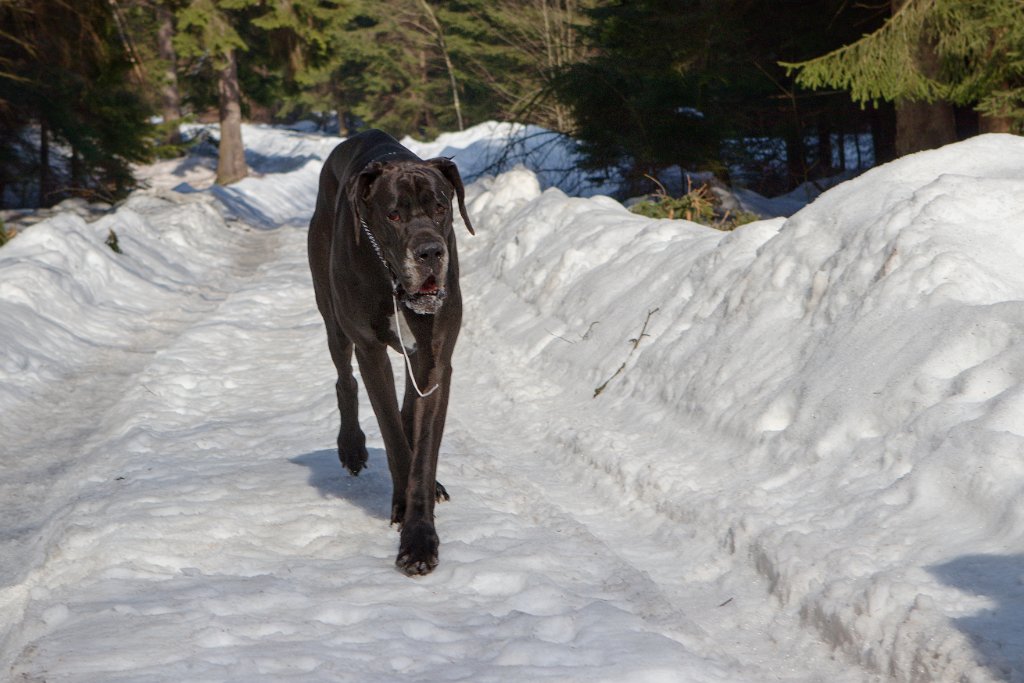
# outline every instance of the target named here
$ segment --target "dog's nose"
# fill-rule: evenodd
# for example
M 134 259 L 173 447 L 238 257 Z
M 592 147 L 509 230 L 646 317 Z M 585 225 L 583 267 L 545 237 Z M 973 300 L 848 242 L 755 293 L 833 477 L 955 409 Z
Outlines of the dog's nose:
M 433 260 L 438 260 L 445 256 L 445 247 L 443 243 L 439 241 L 430 241 L 419 244 L 415 247 L 413 252 L 418 261 L 423 262 L 427 262 Z

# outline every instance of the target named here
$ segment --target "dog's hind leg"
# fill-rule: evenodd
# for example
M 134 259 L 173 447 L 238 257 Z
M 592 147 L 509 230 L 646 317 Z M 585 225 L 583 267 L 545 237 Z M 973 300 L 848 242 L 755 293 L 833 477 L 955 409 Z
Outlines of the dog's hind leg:
M 409 444 L 403 430 L 392 369 L 384 344 L 369 344 L 365 346 L 356 346 L 355 351 L 361 375 L 372 405 L 384 443 L 393 484 L 391 524 L 403 524 L 405 517 L 405 497 L 410 471 L 411 454 Z
M 365 436 L 359 425 L 358 418 L 358 385 L 353 375 L 352 366 L 353 343 L 335 326 L 328 325 L 328 343 L 332 359 L 336 367 L 338 375 L 336 386 L 337 401 L 340 415 L 340 427 L 337 442 L 339 459 L 343 466 L 354 475 L 358 474 L 366 464 L 368 455 L 365 445 Z

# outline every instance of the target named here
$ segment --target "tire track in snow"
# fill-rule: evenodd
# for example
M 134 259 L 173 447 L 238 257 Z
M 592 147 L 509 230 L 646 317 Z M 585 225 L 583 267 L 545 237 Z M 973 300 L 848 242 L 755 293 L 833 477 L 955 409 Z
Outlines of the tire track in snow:
M 472 376 L 473 389 L 453 394 L 449 432 L 492 454 L 473 467 L 503 468 L 515 491 L 529 490 L 541 518 L 560 521 L 592 536 L 606 563 L 623 567 L 636 588 L 633 606 L 655 629 L 680 642 L 692 653 L 723 664 L 731 680 L 830 681 L 867 681 L 879 678 L 836 658 L 814 631 L 801 625 L 799 615 L 782 607 L 771 593 L 767 580 L 729 534 L 709 522 L 723 517 L 719 511 L 706 518 L 688 502 L 658 488 L 657 472 L 640 470 L 630 459 L 631 453 L 647 451 L 662 453 L 664 468 L 685 467 L 686 427 L 680 424 L 672 436 L 661 426 L 636 423 L 636 412 L 620 417 L 604 409 L 601 401 L 559 385 L 533 368 L 529 358 L 513 355 L 487 324 L 473 326 L 473 319 L 486 320 L 485 301 L 471 300 L 466 313 L 467 327 L 456 356 L 456 377 Z M 536 312 L 509 293 L 503 300 L 503 315 L 535 323 Z M 722 453 L 740 445 L 723 436 Z M 618 454 L 611 468 L 606 454 L 595 457 L 602 450 Z M 686 478 L 674 473 L 673 481 Z

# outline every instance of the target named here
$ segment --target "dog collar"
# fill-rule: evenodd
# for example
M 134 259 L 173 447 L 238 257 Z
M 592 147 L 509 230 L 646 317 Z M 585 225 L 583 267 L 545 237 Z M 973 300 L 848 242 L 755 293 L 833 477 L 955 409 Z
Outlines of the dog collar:
M 393 294 L 397 293 L 399 286 L 399 281 L 393 270 L 384 257 L 383 252 L 376 238 L 373 234 L 365 220 L 360 216 L 360 222 L 363 232 L 370 244 L 373 250 L 391 278 Z

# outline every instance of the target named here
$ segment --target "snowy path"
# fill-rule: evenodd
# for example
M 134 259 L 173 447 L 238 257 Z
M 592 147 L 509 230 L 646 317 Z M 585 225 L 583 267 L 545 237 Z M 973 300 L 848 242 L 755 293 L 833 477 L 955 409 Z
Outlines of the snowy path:
M 453 500 L 437 508 L 442 563 L 431 576 L 410 580 L 392 567 L 399 537 L 387 525 L 390 482 L 378 430 L 363 401 L 371 467 L 356 479 L 342 472 L 332 448 L 337 425 L 331 366 L 305 263 L 305 234 L 320 162 L 336 140 L 249 126 L 245 135 L 266 175 L 207 192 L 167 192 L 196 168 L 153 167 L 160 183 L 93 224 L 65 212 L 24 232 L 0 251 L 0 677 L 21 683 L 135 681 L 712 681 L 1024 683 L 1024 276 L 1024 140 L 991 135 L 899 160 L 834 188 L 790 219 L 764 220 L 727 234 L 685 222 L 642 219 L 606 197 L 576 198 L 542 188 L 535 173 L 521 168 L 471 184 L 466 197 L 479 235 L 459 241 L 467 305 L 439 474 Z M 420 154 L 458 153 L 460 165 L 474 163 L 472 147 L 500 144 L 486 125 Z M 597 399 L 593 391 L 626 359 L 631 337 L 643 343 Z M 117 230 L 124 256 L 103 246 L 109 230 Z
M 357 479 L 343 473 L 330 446 L 336 426 L 330 367 L 304 264 L 304 230 L 248 231 L 235 225 L 234 267 L 222 281 L 150 314 L 157 332 L 140 331 L 60 385 L 69 394 L 25 424 L 23 446 L 67 452 L 55 484 L 51 471 L 39 511 L 22 536 L 39 535 L 42 561 L 0 593 L 5 610 L 25 611 L 9 628 L 2 658 L 17 681 L 325 680 L 390 681 L 400 674 L 414 680 L 631 680 L 842 680 L 833 664 L 794 632 L 782 634 L 735 611 L 737 602 L 770 600 L 753 574 L 720 582 L 723 567 L 707 567 L 689 549 L 693 534 L 639 502 L 617 500 L 613 486 L 602 493 L 580 479 L 602 477 L 554 453 L 565 446 L 544 441 L 543 415 L 560 391 L 537 376 L 514 379 L 499 372 L 486 333 L 467 331 L 458 360 L 459 380 L 440 468 L 454 501 L 438 508 L 443 563 L 432 576 L 413 581 L 391 568 L 398 536 L 387 525 L 389 486 L 379 436 L 367 405 L 362 412 L 371 447 L 371 468 Z M 525 390 L 535 400 L 509 408 Z M 43 478 L 28 464 L 23 482 Z

